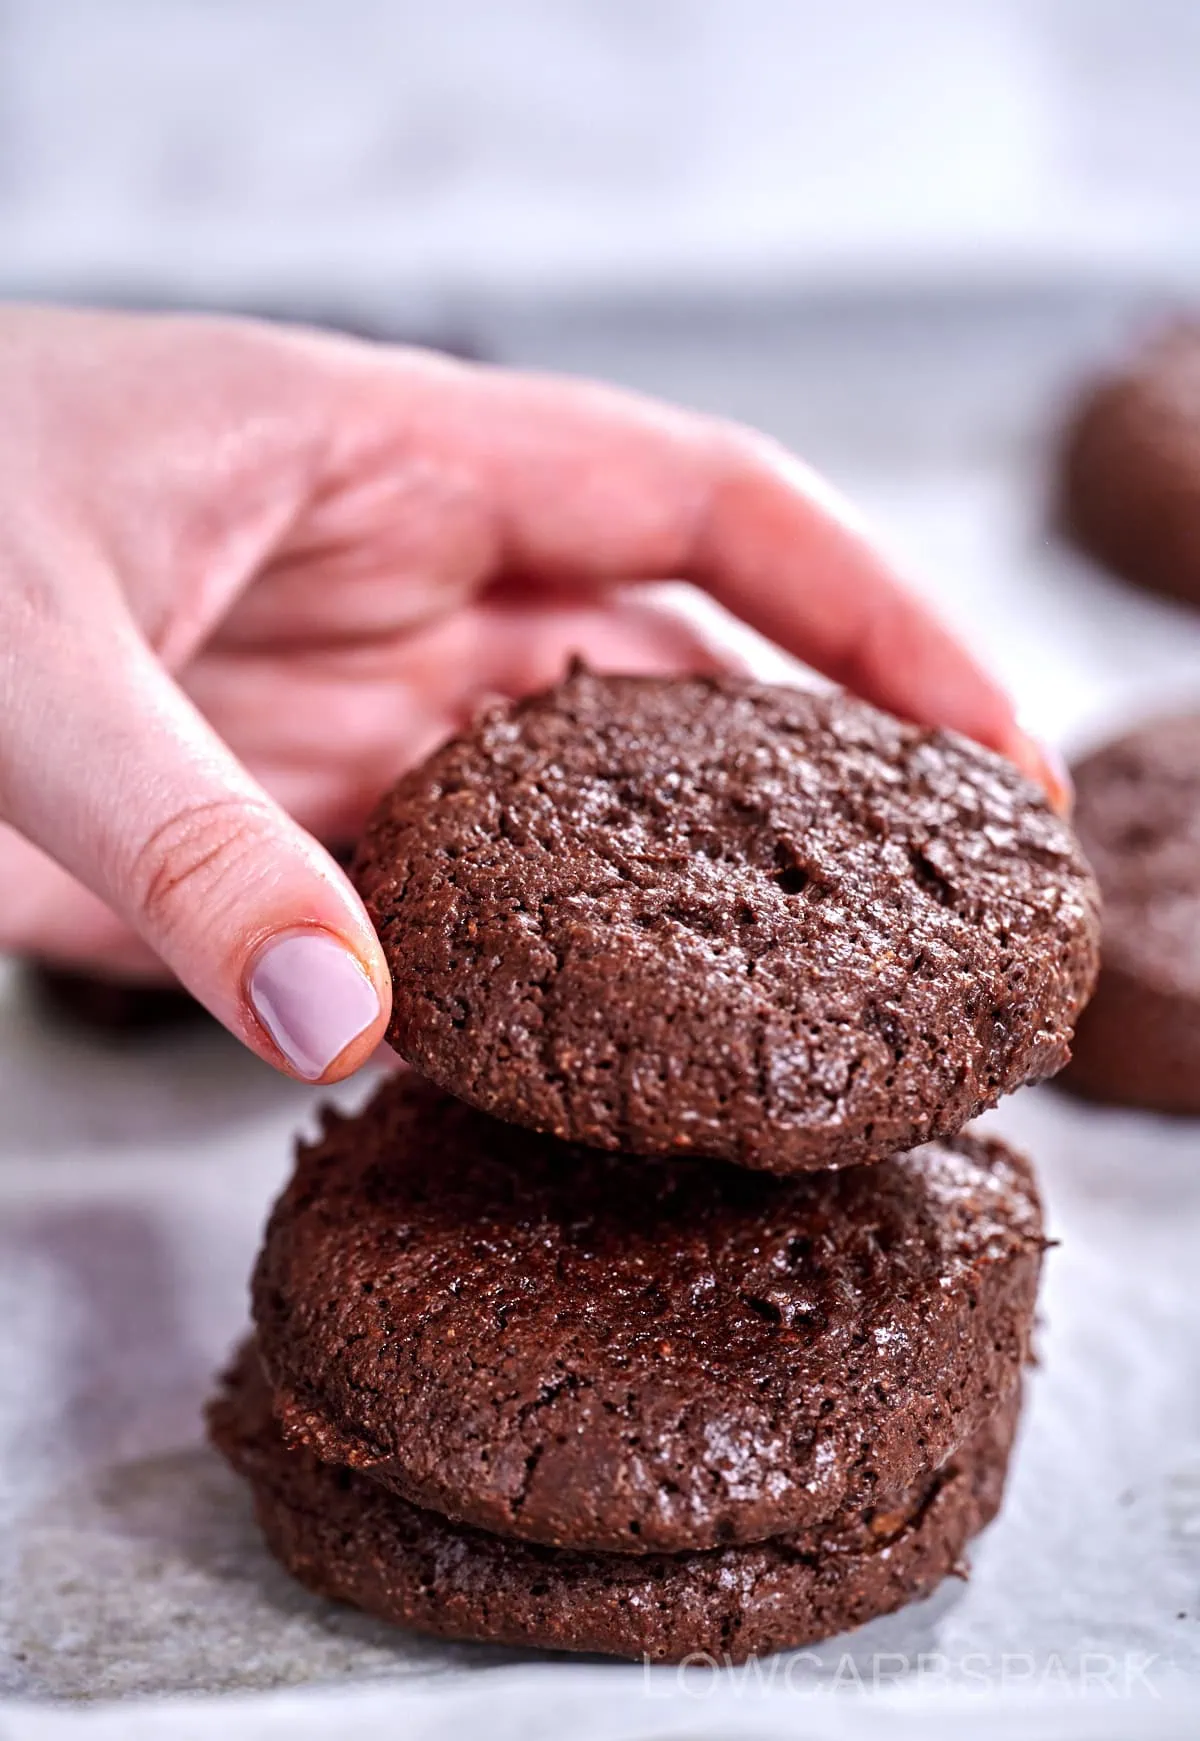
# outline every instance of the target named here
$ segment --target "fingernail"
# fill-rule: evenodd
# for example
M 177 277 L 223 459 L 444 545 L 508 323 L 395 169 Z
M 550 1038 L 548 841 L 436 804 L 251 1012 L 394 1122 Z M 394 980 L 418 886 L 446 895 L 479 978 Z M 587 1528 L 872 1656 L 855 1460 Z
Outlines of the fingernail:
M 255 959 L 246 982 L 249 1000 L 260 1022 L 296 1073 L 309 1080 L 318 1080 L 348 1045 L 380 1016 L 379 995 L 354 955 L 328 931 L 298 931 L 269 941 Z
M 1055 747 L 1038 740 L 1037 746 L 1042 756 L 1046 789 L 1052 806 L 1059 815 L 1069 820 L 1074 810 L 1074 785 L 1066 761 Z
M 1074 787 L 1066 762 L 1056 748 L 1028 733 L 1024 733 L 1013 757 L 1021 768 L 1044 789 L 1052 807 L 1060 816 L 1069 819 L 1073 811 Z

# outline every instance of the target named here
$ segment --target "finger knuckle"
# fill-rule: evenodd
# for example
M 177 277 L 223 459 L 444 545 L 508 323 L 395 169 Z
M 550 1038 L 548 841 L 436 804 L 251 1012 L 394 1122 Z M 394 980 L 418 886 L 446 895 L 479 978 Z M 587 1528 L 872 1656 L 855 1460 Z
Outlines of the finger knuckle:
M 711 439 L 719 457 L 730 472 L 736 473 L 742 471 L 754 472 L 773 467 L 786 456 L 786 450 L 775 438 L 746 424 L 734 420 L 717 418 L 709 424 Z
M 184 805 L 158 824 L 139 848 L 130 872 L 133 907 L 141 922 L 157 934 L 169 934 L 194 914 L 198 902 L 209 908 L 222 890 L 231 891 L 240 882 L 261 835 L 255 808 L 242 798 L 217 798 Z

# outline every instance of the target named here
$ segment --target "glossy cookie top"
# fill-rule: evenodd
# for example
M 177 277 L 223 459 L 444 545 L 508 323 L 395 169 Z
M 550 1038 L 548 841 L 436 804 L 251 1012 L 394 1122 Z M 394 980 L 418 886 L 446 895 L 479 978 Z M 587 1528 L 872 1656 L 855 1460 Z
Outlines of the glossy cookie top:
M 1040 1206 L 1028 1164 L 996 1142 L 964 1135 L 873 1166 L 780 1178 L 723 1165 L 629 1157 L 573 1147 L 494 1120 L 412 1077 L 389 1081 L 357 1119 L 331 1118 L 323 1139 L 301 1151 L 295 1176 L 272 1213 L 252 1290 L 259 1345 L 286 1438 L 330 1463 L 354 1466 L 416 1504 L 494 1532 L 560 1546 L 629 1553 L 703 1548 L 809 1528 L 907 1487 L 960 1445 L 1016 1386 L 1027 1349 L 1042 1248 Z

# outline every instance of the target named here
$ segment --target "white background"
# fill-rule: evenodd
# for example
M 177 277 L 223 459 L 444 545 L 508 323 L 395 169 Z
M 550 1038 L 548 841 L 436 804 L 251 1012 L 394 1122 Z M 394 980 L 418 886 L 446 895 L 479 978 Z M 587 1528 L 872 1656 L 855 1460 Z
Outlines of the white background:
M 693 0 L 53 0 L 0 0 L 0 287 L 85 293 L 92 287 L 237 297 L 321 286 L 393 299 L 656 286 L 697 286 L 1052 273 L 1079 267 L 1194 275 L 1200 256 L 1200 7 L 1188 0 Z

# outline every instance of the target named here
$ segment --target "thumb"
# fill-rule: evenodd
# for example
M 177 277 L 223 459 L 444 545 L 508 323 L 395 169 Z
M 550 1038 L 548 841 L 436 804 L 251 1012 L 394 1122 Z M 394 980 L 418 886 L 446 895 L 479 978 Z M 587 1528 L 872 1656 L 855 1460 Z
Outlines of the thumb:
M 0 747 L 0 814 L 122 915 L 195 996 L 253 1051 L 294 1076 L 311 1081 L 339 1080 L 364 1062 L 382 1037 L 390 1009 L 390 981 L 380 946 L 359 899 L 332 859 L 267 796 L 182 694 L 131 625 L 98 636 L 71 636 L 45 658 L 23 656 L 21 668 L 0 672 L 4 725 Z

